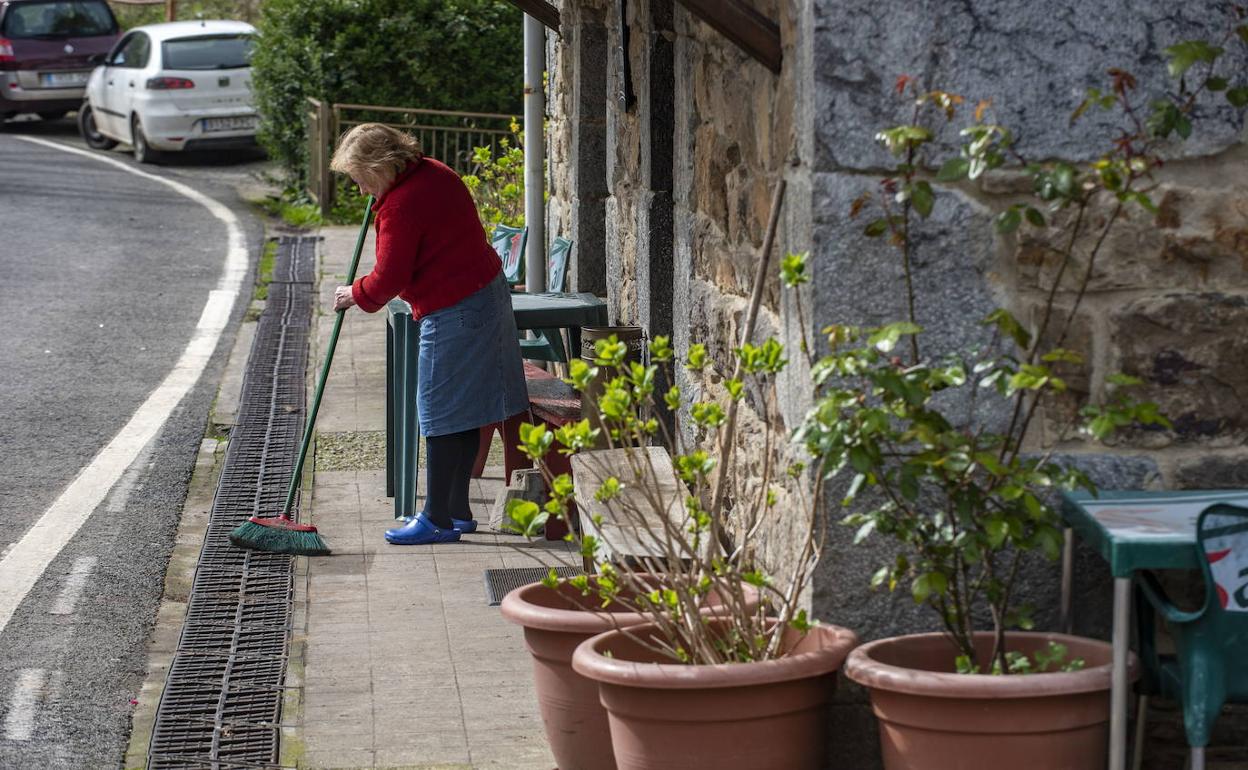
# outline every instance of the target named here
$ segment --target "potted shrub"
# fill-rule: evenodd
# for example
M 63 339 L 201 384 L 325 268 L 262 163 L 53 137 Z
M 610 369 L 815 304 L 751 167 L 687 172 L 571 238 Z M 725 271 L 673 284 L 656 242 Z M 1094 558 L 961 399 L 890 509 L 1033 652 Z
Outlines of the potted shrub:
M 675 383 L 677 364 L 696 371 L 708 367 L 708 349 L 694 344 L 679 363 L 667 337 L 651 340 L 648 363 L 626 361 L 627 345 L 616 338 L 597 341 L 595 361 L 571 360 L 568 381 L 584 394 L 602 371 L 608 373 L 595 400 L 597 417 L 551 431 L 542 425 L 521 427 L 521 449 L 544 470 L 551 496 L 544 506 L 520 500 L 509 504 L 509 518 L 526 534 L 536 533 L 550 516 L 563 517 L 574 501 L 583 521 L 596 504 L 618 521 L 652 533 L 654 553 L 637 560 L 606 558 L 618 545 L 601 525 L 602 513 L 589 515 L 592 526 L 568 536 L 596 567 L 596 576 L 559 580 L 553 574 L 544 582 L 547 593 L 588 612 L 600 608 L 620 610 L 603 618 L 618 627 L 579 644 L 572 660 L 574 670 L 595 683 L 608 716 L 611 745 L 598 744 L 622 768 L 821 768 L 825 766 L 824 706 L 831 692 L 835 674 L 857 639 L 850 630 L 811 621 L 802 604 L 826 532 L 819 493 L 801 460 L 785 461 L 768 431 L 762 466 L 753 472 L 735 449 L 739 403 L 749 396 L 765 414 L 775 409 L 776 377 L 787 364 L 782 346 L 772 338 L 756 345 L 752 340 L 768 260 L 761 259 L 732 373 L 717 398 L 692 398 Z M 761 533 L 780 516 L 790 517 L 798 542 L 780 563 L 771 565 L 762 555 Z M 544 459 L 554 445 L 583 462 L 606 462 L 593 483 L 550 473 Z M 789 256 L 782 275 L 790 286 L 805 280 L 800 258 Z M 783 187 L 777 196 L 763 254 L 769 252 Z
M 634 609 L 638 598 L 628 589 L 611 589 L 618 598 L 607 602 L 587 601 L 586 594 L 595 595 L 601 591 L 598 580 L 591 576 L 581 589 L 568 582 L 543 581 L 512 590 L 504 599 L 500 609 L 506 619 L 523 627 L 526 648 L 533 659 L 535 690 L 549 744 L 559 767 L 571 770 L 610 770 L 616 767 L 606 711 L 600 703 L 597 683 L 578 674 L 572 668 L 573 653 L 582 642 L 609 631 L 645 624 L 649 616 Z M 722 609 L 723 600 L 713 591 L 704 596 L 702 612 L 714 615 Z M 747 586 L 746 611 L 757 607 L 758 593 L 752 586 Z M 662 583 L 639 574 L 636 578 L 658 588 Z
M 903 76 L 897 91 L 914 101 L 913 121 L 876 135 L 898 160 L 896 171 L 852 205 L 851 216 L 879 211 L 865 223 L 865 235 L 891 239 L 905 271 L 901 299 L 909 311 L 904 320 L 873 328 L 827 327 L 830 352 L 813 366 L 820 392 L 800 432 L 823 474 L 845 483 L 846 524 L 859 528 L 855 542 L 871 537 L 890 537 L 898 548 L 871 578 L 871 585 L 908 588 L 916 602 L 934 609 L 942 632 L 883 639 L 857 648 L 846 663 L 846 676 L 870 689 L 886 768 L 1023 767 L 1103 768 L 1109 720 L 1110 648 L 1105 642 L 1032 632 L 1031 610 L 1015 598 L 1020 567 L 1035 555 L 1059 559 L 1062 541 L 1053 490 L 1094 486 L 1086 475 L 1029 439 L 1039 408 L 1066 392 L 1065 374 L 1082 363 L 1080 354 L 1065 347 L 1106 237 L 1133 208 L 1156 213 L 1148 194 L 1166 139 L 1190 133 L 1192 110 L 1200 94 L 1222 90 L 1235 108 L 1248 103 L 1248 88 L 1232 88 L 1214 71 L 1223 48 L 1190 40 L 1167 49 L 1172 74 L 1182 78 L 1177 92 L 1144 107 L 1134 103 L 1136 80 L 1127 72 L 1111 69 L 1112 86 L 1103 93 L 1094 89 L 1072 119 L 1089 109 L 1122 111 L 1125 125 L 1099 160 L 1083 166 L 1060 162 L 1029 163 L 1020 153 L 1009 130 L 990 121 L 991 106 L 981 102 L 963 129 L 957 156 L 937 162 L 939 123 L 955 121 L 963 99 L 947 92 L 923 90 Z M 934 354 L 926 348 L 916 314 L 911 264 L 914 231 L 938 202 L 932 182 L 969 184 L 1007 164 L 1028 177 L 1034 197 L 1002 210 L 995 222 L 1001 233 L 1027 226 L 1044 251 L 1047 301 L 1030 324 L 999 308 L 983 320 L 991 340 L 977 349 Z M 1132 377 L 1109 376 L 1106 401 L 1059 409 L 1058 442 L 1076 430 L 1099 441 L 1123 426 L 1169 426 L 1155 405 L 1131 399 Z M 1074 294 L 1068 305 L 1059 300 L 1059 288 Z

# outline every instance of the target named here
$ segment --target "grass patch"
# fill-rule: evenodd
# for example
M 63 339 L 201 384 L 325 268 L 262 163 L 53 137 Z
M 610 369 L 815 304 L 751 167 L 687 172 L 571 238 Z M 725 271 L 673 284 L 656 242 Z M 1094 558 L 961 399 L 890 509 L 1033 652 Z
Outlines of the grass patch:
M 315 467 L 317 471 L 366 470 L 381 470 L 385 468 L 385 431 L 363 431 L 359 432 L 319 432 L 316 437 Z M 503 444 L 496 434 L 487 459 L 487 466 L 502 466 L 504 461 Z M 423 437 L 418 467 L 425 467 L 426 455 Z
M 280 197 L 269 196 L 253 201 L 253 205 L 261 212 L 267 216 L 279 219 L 289 226 L 300 229 L 308 229 L 320 226 L 322 221 L 318 206 L 310 202 L 298 200 L 284 194 Z
M 385 468 L 385 431 L 362 431 L 360 432 L 328 432 L 318 433 L 316 439 L 316 471 L 365 470 L 379 470 Z
M 363 219 L 367 198 L 355 186 L 340 179 L 332 207 L 327 217 L 322 217 L 319 206 L 311 201 L 304 192 L 288 189 L 279 196 L 267 196 L 250 202 L 259 212 L 268 217 L 280 220 L 290 227 L 301 229 L 308 229 L 325 225 L 346 225 L 359 224 Z
M 273 277 L 277 247 L 277 241 L 269 240 L 265 244 L 260 260 L 253 294 L 253 298 L 257 300 L 266 300 L 268 295 L 268 289 Z

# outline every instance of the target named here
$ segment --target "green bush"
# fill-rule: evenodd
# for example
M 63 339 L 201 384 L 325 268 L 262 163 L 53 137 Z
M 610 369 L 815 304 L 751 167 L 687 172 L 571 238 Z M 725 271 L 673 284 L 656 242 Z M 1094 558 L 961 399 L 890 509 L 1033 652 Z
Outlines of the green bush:
M 488 234 L 499 224 L 515 227 L 524 227 L 524 163 L 523 136 L 519 124 L 513 121 L 511 127 L 512 137 L 500 139 L 497 157 L 489 146 L 473 147 L 473 161 L 476 167 L 474 173 L 463 175 L 463 181 L 472 193 L 484 228 Z
M 306 96 L 332 102 L 468 111 L 517 113 L 522 106 L 523 66 L 522 13 L 502 0 L 268 0 L 262 6 L 258 25 L 261 37 L 253 63 L 253 84 L 261 117 L 259 140 L 297 183 L 306 167 L 305 127 Z

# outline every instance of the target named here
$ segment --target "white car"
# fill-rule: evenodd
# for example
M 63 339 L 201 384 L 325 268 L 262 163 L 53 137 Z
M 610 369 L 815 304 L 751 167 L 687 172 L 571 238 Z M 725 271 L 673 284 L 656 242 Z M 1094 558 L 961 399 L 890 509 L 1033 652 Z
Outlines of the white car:
M 108 150 L 120 142 L 131 144 L 136 160 L 143 163 L 156 162 L 161 152 L 172 151 L 254 147 L 257 118 L 252 99 L 250 63 L 256 28 L 239 21 L 196 21 L 167 23 L 137 27 L 125 34 L 87 80 L 86 96 L 78 115 L 80 133 L 89 147 Z

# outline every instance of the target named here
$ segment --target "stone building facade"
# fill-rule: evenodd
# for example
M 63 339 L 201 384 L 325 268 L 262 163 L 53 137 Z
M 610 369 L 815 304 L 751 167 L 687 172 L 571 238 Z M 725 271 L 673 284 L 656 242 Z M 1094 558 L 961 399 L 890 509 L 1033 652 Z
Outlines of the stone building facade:
M 1233 24 L 1226 4 L 1207 0 L 1183 4 L 1002 0 L 887 2 L 860 0 L 756 0 L 752 5 L 779 29 L 783 64 L 774 72 L 673 0 L 562 0 L 560 35 L 550 35 L 550 199 L 548 231 L 575 240 L 570 284 L 609 297 L 611 322 L 641 324 L 653 334 L 671 334 L 679 350 L 696 341 L 707 344 L 715 365 L 707 376 L 681 384 L 712 395 L 730 367 L 777 180 L 785 179 L 787 188 L 775 253 L 810 251 L 813 282 L 803 290 L 804 326 L 779 284 L 766 286 L 758 339 L 774 334 L 795 352 L 802 336 L 814 347 L 827 323 L 871 324 L 902 318 L 899 260 L 887 243 L 866 237 L 848 209 L 894 163 L 873 137 L 878 129 L 906 121 L 909 109 L 893 91 L 899 74 L 976 100 L 991 99 L 999 122 L 1016 130 L 1028 157 L 1087 161 L 1104 151 L 1110 125 L 1095 115 L 1072 128 L 1067 119 L 1088 88 L 1103 85 L 1108 67 L 1126 68 L 1138 77 L 1141 105 L 1169 85 L 1162 50 L 1178 40 L 1220 39 Z M 1088 364 L 1068 373 L 1073 400 L 1057 404 L 1032 440 L 1039 446 L 1055 440 L 1044 428 L 1081 399 L 1102 395 L 1107 375 L 1119 370 L 1144 379 L 1144 397 L 1159 402 L 1175 429 L 1130 432 L 1108 447 L 1067 440 L 1058 448 L 1083 465 L 1103 488 L 1223 488 L 1248 486 L 1248 335 L 1248 156 L 1241 117 L 1232 110 L 1203 108 L 1191 140 L 1171 147 L 1159 177 L 1157 216 L 1136 212 L 1105 247 L 1069 345 L 1083 350 Z M 1041 232 L 998 235 L 993 216 L 1019 198 L 1019 176 L 1004 171 L 976 184 L 938 185 L 936 211 L 916 239 L 918 314 L 930 345 L 947 351 L 983 336 L 980 318 L 1000 305 L 1027 319 L 1052 279 Z M 885 543 L 850 546 L 851 533 L 835 527 L 810 597 L 814 616 L 854 628 L 864 639 L 935 628 L 935 620 L 903 594 L 871 592 L 866 581 L 889 549 Z M 807 372 L 797 354 L 793 361 L 775 411 L 747 399 L 743 447 L 756 458 L 766 429 L 783 438 L 812 401 Z M 876 767 L 874 725 L 860 693 L 844 688 L 832 713 L 839 755 L 854 767 Z M 1104 636 L 1108 623 L 1109 576 L 1094 554 L 1079 552 L 1076 631 Z M 1036 563 L 1024 580 L 1044 627 L 1056 624 L 1058 568 Z M 783 524 L 771 533 L 774 557 L 789 548 Z M 1245 57 L 1234 52 L 1225 67 L 1232 75 L 1244 71 Z M 1242 719 L 1227 721 L 1226 731 L 1242 731 Z M 1058 298 L 1070 302 L 1074 287 L 1063 286 Z M 1161 747 L 1149 761 L 1167 767 Z

